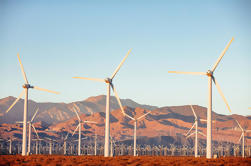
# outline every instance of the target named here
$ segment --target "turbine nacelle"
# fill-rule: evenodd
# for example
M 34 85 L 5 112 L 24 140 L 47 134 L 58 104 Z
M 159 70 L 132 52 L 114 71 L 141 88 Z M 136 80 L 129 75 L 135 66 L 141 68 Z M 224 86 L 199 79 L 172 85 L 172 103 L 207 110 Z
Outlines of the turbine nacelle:
M 213 76 L 213 72 L 210 70 L 209 69 L 206 73 L 207 76 L 212 77 Z
M 24 84 L 22 87 L 27 89 L 32 88 L 34 88 L 34 86 L 32 86 L 29 84 Z
M 111 78 L 107 78 L 103 80 L 106 81 L 104 82 L 111 84 L 112 84 L 112 79 Z

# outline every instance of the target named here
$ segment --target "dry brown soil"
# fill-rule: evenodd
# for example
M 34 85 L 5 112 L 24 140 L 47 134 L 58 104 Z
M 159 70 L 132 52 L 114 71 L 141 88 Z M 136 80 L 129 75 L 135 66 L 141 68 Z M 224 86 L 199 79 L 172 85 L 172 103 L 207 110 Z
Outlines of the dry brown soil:
M 203 165 L 214 165 L 221 166 L 226 165 L 251 166 L 251 158 L 229 157 L 214 159 L 209 160 L 203 157 L 199 158 L 189 157 L 181 157 L 183 156 L 175 157 L 171 157 L 149 156 L 144 156 L 136 157 L 128 156 L 108 157 L 106 158 L 102 156 L 77 156 L 43 155 L 34 155 L 23 157 L 20 155 L 0 155 L 0 166 L 16 165 L 21 166 L 21 165 L 48 166 L 65 166 L 86 165 L 90 166 L 99 165 L 109 165 L 115 166 L 122 165 L 139 166 L 137 165 L 149 166 L 176 165 L 174 166 L 184 165 L 188 166 Z

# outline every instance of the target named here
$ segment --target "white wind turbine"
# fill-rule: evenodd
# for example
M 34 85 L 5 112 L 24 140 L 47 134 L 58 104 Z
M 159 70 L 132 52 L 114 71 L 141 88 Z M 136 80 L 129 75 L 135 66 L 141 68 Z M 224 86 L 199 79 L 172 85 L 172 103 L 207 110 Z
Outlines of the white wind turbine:
M 6 112 L 7 113 L 20 99 L 24 94 L 25 93 L 24 107 L 23 122 L 23 128 L 22 145 L 22 156 L 28 155 L 27 154 L 27 123 L 28 105 L 28 92 L 29 88 L 32 88 L 37 90 L 44 91 L 52 93 L 59 94 L 58 92 L 53 91 L 42 88 L 35 86 L 30 85 L 27 79 L 26 75 L 24 71 L 23 64 L 22 66 L 21 60 L 18 52 L 17 57 L 18 57 L 21 69 L 25 82 L 26 83 L 22 86 L 24 89 L 18 97 L 14 102 L 8 109 Z
M 199 119 L 198 118 L 191 104 L 190 106 L 191 108 L 195 118 L 195 121 L 193 125 L 190 129 L 186 134 L 186 138 L 188 138 L 194 134 L 195 134 L 195 148 L 194 146 L 195 157 L 198 157 L 198 133 L 204 136 L 206 136 L 205 134 L 199 131 L 198 130 L 198 122 L 199 120 L 202 121 L 207 121 L 203 119 Z M 194 127 L 195 127 L 195 132 L 191 133 L 190 133 Z
M 240 124 L 237 120 L 235 120 L 240 128 L 242 133 L 240 137 L 238 142 L 240 142 L 242 138 L 242 156 L 244 159 L 245 155 L 245 133 L 250 132 L 251 132 L 251 130 L 247 130 L 242 128 Z
M 90 80 L 94 81 L 103 82 L 107 84 L 107 88 L 106 105 L 106 112 L 105 129 L 105 140 L 104 151 L 104 155 L 105 157 L 109 157 L 109 153 L 110 133 L 110 89 L 112 88 L 113 91 L 115 95 L 116 99 L 117 99 L 120 106 L 121 108 L 122 106 L 122 105 L 119 98 L 116 90 L 112 81 L 126 59 L 130 53 L 131 52 L 131 48 L 114 72 L 110 78 L 109 77 L 105 79 L 94 78 L 80 77 L 74 77 L 72 78 L 83 79 Z
M 83 123 L 95 123 L 96 125 L 96 122 L 92 121 L 82 121 L 79 116 L 75 108 L 73 106 L 73 109 L 77 116 L 79 123 L 74 131 L 72 135 L 73 136 L 77 130 L 78 129 L 79 129 L 79 133 L 78 144 L 78 155 L 81 155 L 81 130 L 82 132 L 81 127 Z M 77 108 L 75 104 L 73 105 Z
M 150 113 L 152 112 L 149 112 L 137 118 L 134 118 L 125 113 L 123 114 L 128 117 L 134 121 L 134 156 L 136 156 L 136 137 L 137 125 L 137 121 L 138 121 L 142 118 L 149 114 Z
M 12 141 L 16 140 L 16 138 L 12 138 L 14 139 L 10 138 L 10 139 L 6 141 L 10 142 L 9 145 L 9 154 L 12 154 Z
M 67 146 L 67 142 L 66 142 L 68 138 L 69 132 L 67 132 L 67 134 L 63 141 L 64 141 L 64 155 L 66 155 L 67 151 L 66 152 Z
M 186 74 L 199 75 L 203 75 L 208 76 L 208 92 L 209 92 L 207 117 L 207 153 L 206 157 L 209 159 L 212 158 L 212 116 L 211 118 L 212 110 L 212 79 L 215 84 L 217 89 L 224 101 L 229 111 L 231 112 L 231 110 L 228 104 L 226 99 L 223 94 L 219 85 L 214 76 L 214 72 L 219 63 L 226 52 L 230 45 L 234 39 L 233 37 L 229 43 L 228 43 L 226 47 L 221 54 L 215 64 L 212 69 L 207 71 L 208 72 L 192 72 L 174 71 L 169 71 L 168 73 Z
M 32 123 L 34 119 L 37 114 L 37 113 L 39 110 L 39 108 L 38 108 L 29 122 L 28 121 L 29 126 L 29 130 L 28 143 L 28 154 L 30 154 L 31 144 L 31 135 L 32 129 L 30 128 L 33 128 L 39 140 L 39 137 L 35 127 L 34 127 L 33 123 Z
M 33 128 L 37 136 L 37 139 L 40 139 L 37 132 L 35 127 L 34 127 L 33 123 L 32 123 L 39 109 L 39 107 L 34 114 L 30 121 L 26 122 L 29 124 L 29 129 L 28 133 L 29 131 L 28 138 L 28 148 L 27 155 L 31 154 L 30 153 L 31 145 L 31 140 L 32 128 Z M 17 123 L 24 124 L 22 123 L 24 122 L 20 121 L 15 122 Z
M 57 141 L 50 138 L 46 138 L 48 141 L 49 139 L 49 155 L 52 155 L 52 151 L 54 148 L 54 146 L 53 142 L 57 142 Z

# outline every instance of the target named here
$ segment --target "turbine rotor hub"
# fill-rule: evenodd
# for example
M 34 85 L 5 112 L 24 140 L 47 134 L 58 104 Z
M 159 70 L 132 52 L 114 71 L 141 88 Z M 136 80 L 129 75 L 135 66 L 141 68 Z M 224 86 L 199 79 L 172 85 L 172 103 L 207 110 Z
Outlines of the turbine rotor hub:
M 29 84 L 24 84 L 22 87 L 27 89 L 32 88 L 34 87 Z
M 111 84 L 112 83 L 112 79 L 108 78 L 106 78 L 105 81 L 106 83 L 110 83 Z
M 207 76 L 213 76 L 213 72 L 210 70 L 207 71 Z

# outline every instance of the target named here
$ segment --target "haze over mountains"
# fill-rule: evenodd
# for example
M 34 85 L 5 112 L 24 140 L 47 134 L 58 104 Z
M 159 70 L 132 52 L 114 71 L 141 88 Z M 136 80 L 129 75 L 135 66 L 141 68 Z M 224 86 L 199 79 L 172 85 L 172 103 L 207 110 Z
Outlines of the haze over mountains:
M 34 113 L 36 108 L 39 108 L 39 111 L 34 122 L 43 121 L 49 124 L 53 124 L 70 119 L 76 115 L 73 110 L 73 104 L 77 105 L 81 111 L 81 113 L 88 114 L 99 112 L 105 112 L 106 95 L 99 95 L 101 96 L 91 97 L 87 98 L 86 100 L 69 103 L 40 103 L 34 102 L 36 101 L 29 100 L 29 108 L 28 117 L 32 117 Z M 15 100 L 15 97 L 10 96 L 0 100 L 0 123 L 14 123 L 17 121 L 23 121 L 23 110 L 24 100 L 20 99 L 16 105 L 7 113 L 4 113 Z M 134 108 L 139 107 L 144 109 L 153 110 L 157 108 L 156 106 L 142 105 L 137 103 L 130 99 L 121 99 L 122 105 L 127 106 Z M 119 106 L 115 97 L 111 95 L 110 100 L 110 110 L 118 109 Z
M 35 105 L 40 109 L 35 120 L 37 129 L 40 136 L 49 136 L 60 137 L 60 135 L 68 132 L 72 133 L 78 124 L 77 118 L 73 110 L 73 103 L 75 103 L 81 110 L 80 116 L 82 120 L 88 120 L 95 121 L 99 124 L 83 124 L 83 135 L 93 136 L 95 132 L 102 137 L 104 136 L 105 113 L 105 106 L 106 96 L 100 95 L 101 96 L 89 97 L 88 99 L 71 103 L 37 103 L 31 100 L 29 102 L 29 120 L 35 110 Z M 194 121 L 194 117 L 191 109 L 189 105 L 165 107 L 160 108 L 153 106 L 139 104 L 129 99 L 122 99 L 122 104 L 127 114 L 133 117 L 138 117 L 151 110 L 151 113 L 138 122 L 137 133 L 138 137 L 151 138 L 160 138 L 164 136 L 169 140 L 177 141 L 177 136 L 182 136 L 190 129 Z M 213 120 L 216 120 L 213 124 L 213 140 L 222 141 L 228 141 L 233 143 L 237 143 L 241 133 L 234 119 L 238 120 L 244 128 L 251 129 L 251 116 L 233 115 L 221 115 L 213 112 Z M 1 137 L 6 139 L 9 137 L 21 137 L 21 127 L 19 124 L 15 124 L 16 121 L 22 120 L 23 116 L 23 100 L 20 100 L 13 109 L 6 114 L 5 112 L 15 99 L 14 97 L 8 97 L 6 98 L 0 99 L 0 125 L 0 133 Z M 132 139 L 133 131 L 133 121 L 128 118 L 123 116 L 115 98 L 111 96 L 111 129 L 111 136 L 118 140 L 125 140 Z M 206 119 L 207 108 L 196 105 L 194 104 L 194 109 L 199 119 Z M 206 122 L 200 122 L 198 130 L 206 134 Z M 247 144 L 251 144 L 251 133 L 247 133 Z M 54 131 L 58 134 L 49 134 L 46 130 Z M 206 138 L 200 136 L 201 140 Z M 186 140 L 182 137 L 184 142 Z

